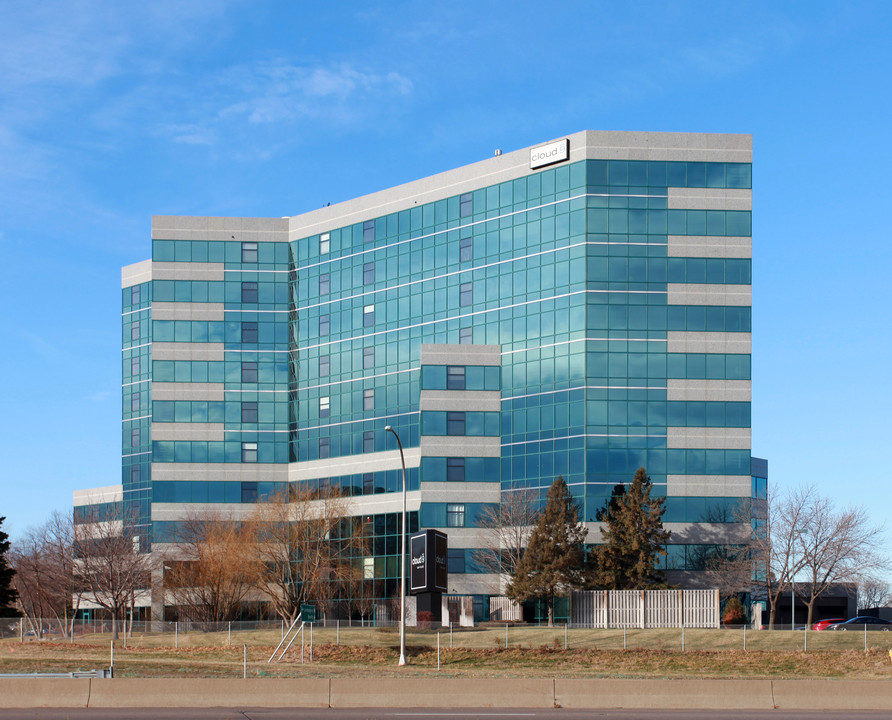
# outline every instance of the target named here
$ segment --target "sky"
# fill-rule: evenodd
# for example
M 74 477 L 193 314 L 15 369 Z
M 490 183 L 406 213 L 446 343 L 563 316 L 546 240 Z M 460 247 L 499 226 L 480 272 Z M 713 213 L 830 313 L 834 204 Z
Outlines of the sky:
M 892 267 L 890 230 L 892 2 L 549 2 L 302 2 L 266 0 L 156 0 L 146 4 L 95 0 L 0 1 L 0 379 L 0 515 L 13 540 L 57 510 L 69 510 L 74 490 L 120 483 L 120 267 L 149 258 L 151 215 L 287 216 L 297 214 L 452 168 L 585 129 L 742 133 L 753 134 L 753 455 L 769 459 L 771 484 L 780 488 L 809 483 L 841 504 L 867 506 L 873 520 L 892 529 L 889 483 L 890 301 L 880 270 Z

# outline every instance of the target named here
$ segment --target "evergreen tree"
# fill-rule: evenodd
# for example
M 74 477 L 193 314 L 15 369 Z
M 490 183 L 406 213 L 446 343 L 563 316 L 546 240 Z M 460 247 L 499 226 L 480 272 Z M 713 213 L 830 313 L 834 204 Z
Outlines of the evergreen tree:
M 534 598 L 546 599 L 548 611 L 548 625 L 553 627 L 555 594 L 580 587 L 583 582 L 583 544 L 587 531 L 579 521 L 578 509 L 563 478 L 559 476 L 548 490 L 545 505 L 530 536 L 528 545 L 507 586 L 507 595 L 518 602 Z
M 590 561 L 593 570 L 592 583 L 595 587 L 624 590 L 653 588 L 666 584 L 663 575 L 656 567 L 658 556 L 667 554 L 664 546 L 671 534 L 662 527 L 662 517 L 665 511 L 665 497 L 651 497 L 652 485 L 644 467 L 636 471 L 632 484 L 628 488 L 616 487 L 610 500 L 598 517 L 605 525 L 602 530 L 603 545 L 592 547 Z
M 15 570 L 9 566 L 7 559 L 7 554 L 10 548 L 10 543 L 8 539 L 8 534 L 4 532 L 0 528 L 0 617 L 15 617 L 19 614 L 15 607 L 15 603 L 18 597 L 16 590 L 12 586 L 12 579 L 15 574 Z M 6 517 L 0 517 L 0 526 L 1 526 Z

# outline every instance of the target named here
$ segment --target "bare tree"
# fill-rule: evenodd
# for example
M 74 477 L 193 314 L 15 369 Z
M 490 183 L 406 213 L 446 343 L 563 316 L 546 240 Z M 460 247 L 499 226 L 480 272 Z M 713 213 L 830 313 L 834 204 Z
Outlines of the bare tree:
M 41 619 L 53 619 L 66 638 L 72 634 L 74 619 L 80 603 L 81 589 L 75 584 L 74 559 L 74 528 L 72 516 L 62 514 L 57 511 L 41 526 L 28 530 L 23 540 L 14 546 L 11 556 L 16 572 L 15 583 L 22 611 L 35 633 L 40 635 L 44 629 Z
M 154 559 L 140 547 L 140 537 L 133 530 L 133 524 L 122 512 L 107 515 L 97 521 L 74 525 L 73 539 L 75 583 L 82 589 L 85 599 L 89 599 L 110 612 L 113 638 L 118 639 L 119 620 L 125 618 L 126 608 L 134 606 L 137 593 L 150 587 L 150 580 Z
M 802 569 L 807 579 L 797 585 L 805 588 L 808 611 L 807 625 L 812 625 L 815 601 L 832 585 L 847 582 L 857 582 L 871 573 L 888 569 L 890 565 L 884 553 L 880 552 L 883 539 L 882 527 L 872 524 L 864 508 L 849 508 L 837 510 L 830 499 L 811 491 L 803 499 L 801 523 L 796 526 L 797 550 L 802 557 Z
M 874 608 L 883 607 L 892 601 L 892 585 L 887 581 L 874 577 L 867 576 L 861 578 L 858 584 L 858 593 L 857 606 L 859 610 L 859 615 L 861 609 Z
M 320 605 L 324 612 L 330 612 L 332 606 L 342 595 L 341 584 L 350 585 L 355 578 L 355 558 L 368 555 L 361 520 L 350 516 L 351 502 L 346 496 L 332 489 L 315 492 L 298 486 L 287 495 L 274 497 L 258 505 L 251 519 L 257 539 L 256 550 L 260 570 L 256 580 L 257 587 L 268 595 L 277 614 L 290 623 L 299 615 L 301 603 L 314 603 Z
M 528 542 L 530 534 L 537 521 L 540 511 L 539 496 L 538 491 L 530 489 L 521 489 L 502 493 L 500 504 L 485 505 L 477 517 L 482 536 L 481 547 L 474 551 L 473 560 L 481 571 L 501 577 L 499 581 L 512 575 L 521 559 Z M 500 593 L 501 586 L 493 590 Z
M 175 537 L 176 543 L 168 552 L 165 562 L 165 585 L 180 609 L 191 620 L 208 623 L 229 621 L 236 618 L 244 602 L 255 585 L 260 571 L 255 550 L 256 538 L 252 528 L 235 521 L 232 517 L 219 514 L 192 516 L 181 523 Z
M 805 564 L 804 555 L 796 552 L 801 528 L 805 526 L 807 515 L 806 507 L 816 493 L 812 487 L 801 487 L 790 491 L 780 492 L 771 488 L 766 499 L 752 501 L 752 531 L 749 541 L 749 552 L 753 565 L 754 585 L 769 603 L 769 629 L 774 629 L 777 607 L 782 596 L 789 588 L 792 580 Z

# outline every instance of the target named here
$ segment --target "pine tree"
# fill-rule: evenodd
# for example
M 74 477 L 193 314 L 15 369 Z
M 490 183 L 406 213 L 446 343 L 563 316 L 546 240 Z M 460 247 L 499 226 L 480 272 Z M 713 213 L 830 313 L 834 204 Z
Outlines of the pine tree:
M 652 485 L 644 467 L 636 471 L 632 484 L 620 491 L 618 486 L 599 517 L 605 524 L 601 531 L 604 543 L 591 549 L 590 563 L 593 569 L 592 584 L 596 587 L 611 589 L 644 589 L 657 587 L 666 584 L 663 575 L 656 567 L 658 556 L 667 554 L 664 547 L 671 533 L 663 529 L 662 518 L 665 511 L 665 497 L 651 497 Z
M 547 493 L 545 506 L 530 536 L 528 545 L 507 586 L 507 595 L 518 602 L 533 598 L 546 599 L 548 610 L 548 625 L 553 627 L 555 594 L 580 587 L 583 583 L 583 544 L 587 531 L 579 521 L 578 509 L 563 478 L 559 476 L 553 483 Z
M 18 616 L 18 612 L 15 607 L 15 603 L 18 598 L 18 594 L 12 586 L 12 579 L 15 574 L 15 570 L 9 566 L 7 559 L 7 554 L 10 548 L 10 543 L 8 539 L 8 534 L 4 532 L 0 528 L 0 617 L 5 617 Z M 1 526 L 6 517 L 0 517 L 0 526 Z

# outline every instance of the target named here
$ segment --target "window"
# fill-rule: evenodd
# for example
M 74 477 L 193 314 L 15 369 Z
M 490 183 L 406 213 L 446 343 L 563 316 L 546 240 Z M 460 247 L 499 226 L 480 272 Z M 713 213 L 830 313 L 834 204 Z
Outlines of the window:
M 255 401 L 246 401 L 241 403 L 241 422 L 246 423 L 258 423 L 258 403 Z
M 141 475 L 140 466 L 138 465 L 131 465 L 130 476 L 131 483 L 135 484 L 139 483 Z
M 461 328 L 459 332 L 459 344 L 473 344 L 473 329 L 469 327 Z
M 319 459 L 330 458 L 330 439 L 327 437 L 319 438 Z
M 465 551 L 463 548 L 448 548 L 448 573 L 466 573 Z
M 459 300 L 460 306 L 468 306 L 472 304 L 473 300 L 473 283 L 463 283 L 460 285 Z
M 460 262 L 465 262 L 473 260 L 473 238 L 462 238 L 460 241 Z
M 375 262 L 370 262 L 363 265 L 363 285 L 373 284 L 375 281 Z
M 363 369 L 369 369 L 374 367 L 375 361 L 375 351 L 374 347 L 363 347 Z
M 375 448 L 375 435 L 374 431 L 363 431 L 363 452 L 365 453 L 374 452 Z
M 446 480 L 449 482 L 463 482 L 465 479 L 465 458 L 461 457 L 448 457 L 446 460 Z
M 451 411 L 446 413 L 447 427 L 447 435 L 465 435 L 465 412 Z
M 141 370 L 140 356 L 135 356 L 131 358 L 131 375 L 136 376 L 140 374 Z
M 447 527 L 465 527 L 465 504 L 447 504 L 446 513 L 446 523 Z
M 330 249 L 330 233 L 325 233 L 320 236 L 319 247 L 319 254 L 325 254 L 329 253 Z
M 465 377 L 465 367 L 461 366 L 447 366 L 446 383 L 446 390 L 464 390 L 466 386 Z
M 330 373 L 330 359 L 329 355 L 319 356 L 319 376 L 322 377 L 328 376 Z
M 256 463 L 258 460 L 258 444 L 255 442 L 242 442 L 242 463 Z
M 374 477 L 373 473 L 364 473 L 362 477 L 363 479 L 363 495 L 369 495 L 374 493 Z
M 136 322 L 132 323 L 131 328 L 131 341 L 135 341 L 139 340 L 140 336 L 140 322 Z
M 328 335 L 330 331 L 330 317 L 327 313 L 319 316 L 319 335 L 321 336 Z
M 258 383 L 258 362 L 246 361 L 241 364 L 241 381 L 244 383 Z
M 373 305 L 366 305 L 363 309 L 363 327 L 370 327 L 374 326 L 375 322 L 375 314 L 374 316 L 375 306 Z
M 374 410 L 374 389 L 364 389 L 363 392 L 363 411 L 369 411 Z
M 246 281 L 241 283 L 241 299 L 242 303 L 258 303 L 258 282 Z
M 131 412 L 138 412 L 140 409 L 141 396 L 139 392 L 134 392 L 131 396 Z
M 241 482 L 241 502 L 246 503 L 256 503 L 258 499 L 258 482 Z
M 243 242 L 241 249 L 242 263 L 258 263 L 258 244 L 255 242 Z
M 330 273 L 321 273 L 319 277 L 319 295 L 327 295 L 330 291 Z
M 131 448 L 135 449 L 139 448 L 140 444 L 140 428 L 135 428 L 131 430 Z
M 469 216 L 472 214 L 473 206 L 473 193 L 465 193 L 460 196 L 460 217 L 464 218 Z
M 135 305 L 140 303 L 141 299 L 141 285 L 136 285 L 131 288 L 131 304 Z
M 370 220 L 363 223 L 363 242 L 370 242 L 374 241 L 375 237 L 375 224 L 374 220 Z
M 242 322 L 241 327 L 241 341 L 244 343 L 258 343 L 258 322 Z
M 319 418 L 325 418 L 330 416 L 330 396 L 324 396 L 319 398 Z

